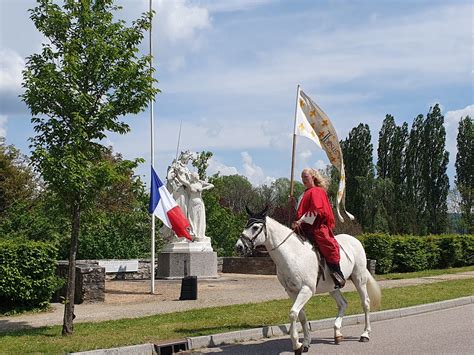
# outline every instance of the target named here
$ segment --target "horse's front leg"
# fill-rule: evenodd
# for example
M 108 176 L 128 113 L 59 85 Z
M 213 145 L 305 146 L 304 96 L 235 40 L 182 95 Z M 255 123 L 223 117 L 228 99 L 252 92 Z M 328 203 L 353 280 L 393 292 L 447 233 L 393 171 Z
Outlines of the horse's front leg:
M 338 289 L 334 290 L 336 291 L 330 292 L 331 295 L 335 300 L 337 304 L 338 309 L 338 313 L 335 321 L 334 328 L 334 336 L 335 344 L 339 344 L 343 338 L 341 331 L 343 318 L 345 313 L 345 309 L 347 308 L 347 302 L 342 295 L 341 291 Z
M 302 348 L 303 346 L 303 352 L 307 352 L 310 346 L 311 342 L 311 337 L 309 328 L 309 324 L 308 324 L 304 308 L 300 311 L 299 316 L 299 320 L 302 326 L 303 331 L 304 335 L 303 343 Z
M 290 328 L 289 332 L 295 354 L 299 354 L 303 351 L 303 347 L 299 340 L 298 332 L 297 327 L 297 321 L 300 314 L 304 306 L 312 296 L 314 294 L 308 286 L 303 286 L 297 295 L 294 303 L 290 311 L 289 317 L 290 319 Z M 309 336 L 309 328 L 308 330 L 308 338 Z

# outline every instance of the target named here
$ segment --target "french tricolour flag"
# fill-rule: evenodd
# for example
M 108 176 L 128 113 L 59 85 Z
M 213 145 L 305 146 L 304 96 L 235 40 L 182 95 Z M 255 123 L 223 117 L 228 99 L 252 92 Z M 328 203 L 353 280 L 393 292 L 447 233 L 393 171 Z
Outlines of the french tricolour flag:
M 149 212 L 159 218 L 166 226 L 174 231 L 178 237 L 184 237 L 190 240 L 192 240 L 188 230 L 190 224 L 183 212 L 162 182 L 152 167 L 151 172 L 151 187 Z

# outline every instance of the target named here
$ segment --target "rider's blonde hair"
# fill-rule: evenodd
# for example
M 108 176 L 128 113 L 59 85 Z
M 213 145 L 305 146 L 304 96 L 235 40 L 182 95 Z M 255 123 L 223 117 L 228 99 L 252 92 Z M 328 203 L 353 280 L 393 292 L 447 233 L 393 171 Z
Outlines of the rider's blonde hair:
M 303 169 L 302 174 L 306 171 L 307 172 L 313 177 L 313 179 L 315 186 L 322 187 L 326 192 L 329 186 L 329 179 L 327 178 L 317 170 L 316 170 L 312 168 L 307 168 Z

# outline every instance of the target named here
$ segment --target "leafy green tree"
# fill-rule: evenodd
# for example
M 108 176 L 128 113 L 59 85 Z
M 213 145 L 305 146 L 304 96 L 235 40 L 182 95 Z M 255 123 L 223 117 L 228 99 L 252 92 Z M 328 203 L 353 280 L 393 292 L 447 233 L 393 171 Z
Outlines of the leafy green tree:
M 387 219 L 386 224 L 390 233 L 395 234 L 401 232 L 404 224 L 403 218 L 404 204 L 402 196 L 405 184 L 405 178 L 403 168 L 406 148 L 408 140 L 408 128 L 405 122 L 401 126 L 397 126 L 392 115 L 387 115 L 379 132 L 377 170 L 377 189 L 383 193 L 377 200 L 377 202 L 384 201 L 384 204 L 380 206 Z M 380 195 L 376 192 L 375 195 Z M 386 223 L 380 220 L 384 224 Z M 374 229 L 379 230 L 379 228 Z
M 0 219 L 7 210 L 13 205 L 22 201 L 33 200 L 39 193 L 42 189 L 41 181 L 37 177 L 34 172 L 30 167 L 28 158 L 12 145 L 5 145 L 5 138 L 0 138 L 0 199 Z
M 422 170 L 427 204 L 427 211 L 428 221 L 427 219 L 428 232 L 434 234 L 440 234 L 446 231 L 447 225 L 447 198 L 449 190 L 449 179 L 446 172 L 449 159 L 449 154 L 445 149 L 446 135 L 444 125 L 444 118 L 438 104 L 432 107 L 427 115 L 423 139 L 425 150 L 425 157 Z
M 468 233 L 474 233 L 474 220 L 472 211 L 473 207 L 474 185 L 474 130 L 473 119 L 469 116 L 460 119 L 458 128 L 457 141 L 457 149 L 458 149 L 455 162 L 456 172 L 455 182 L 461 198 L 460 204 L 461 208 L 462 221 L 467 230 Z
M 33 151 L 31 159 L 35 167 L 41 174 L 49 189 L 59 197 L 62 205 L 69 213 L 71 220 L 71 237 L 66 301 L 62 334 L 73 333 L 75 274 L 75 263 L 81 224 L 81 214 L 92 207 L 101 191 L 124 176 L 119 173 L 123 167 L 102 159 L 106 148 L 99 142 L 106 137 L 106 132 L 126 133 L 130 130 L 129 125 L 120 120 L 121 116 L 142 111 L 157 91 L 153 86 L 152 70 L 149 65 L 150 57 L 139 54 L 138 47 L 151 23 L 152 13 L 145 13 L 129 27 L 121 20 L 115 20 L 113 14 L 120 8 L 113 4 L 113 0 L 65 0 L 61 7 L 52 0 L 38 0 L 38 5 L 30 11 L 32 20 L 37 28 L 49 41 L 43 44 L 41 53 L 29 56 L 23 74 L 25 93 L 21 96 L 33 114 L 32 122 L 37 135 L 31 139 Z
M 201 180 L 205 180 L 206 178 L 206 171 L 209 165 L 208 161 L 213 155 L 213 153 L 208 151 L 204 151 L 200 152 L 195 160 L 193 160 L 192 165 L 198 169 L 198 173 Z
M 230 175 L 228 176 L 215 176 L 210 179 L 210 181 L 214 186 L 214 188 L 208 192 L 218 196 L 219 205 L 230 210 L 231 211 L 236 214 L 245 213 L 245 207 L 254 203 L 257 202 L 257 196 L 251 184 L 246 177 L 239 175 Z
M 370 230 L 371 226 L 370 217 L 367 210 L 366 201 L 366 195 L 371 193 L 374 175 L 373 156 L 373 148 L 369 126 L 361 123 L 356 127 L 351 130 L 347 139 L 341 142 L 341 146 L 344 158 L 346 177 L 346 202 L 347 210 L 353 214 L 364 228 Z
M 424 189 L 423 168 L 424 161 L 426 154 L 426 149 L 423 138 L 425 124 L 423 115 L 419 114 L 413 121 L 406 151 L 406 156 L 403 170 L 406 177 L 406 187 L 403 194 L 403 198 L 406 205 L 403 218 L 406 228 L 404 232 L 419 235 L 423 235 L 427 234 L 427 201 Z
M 252 199 L 255 199 L 252 186 L 245 177 L 239 175 L 223 176 L 219 176 L 215 175 L 208 180 L 214 185 L 214 188 L 202 194 L 205 205 L 207 226 L 206 233 L 211 239 L 214 248 L 219 256 L 231 256 L 234 252 L 234 246 L 238 238 L 244 227 L 246 220 L 245 206 L 249 204 Z

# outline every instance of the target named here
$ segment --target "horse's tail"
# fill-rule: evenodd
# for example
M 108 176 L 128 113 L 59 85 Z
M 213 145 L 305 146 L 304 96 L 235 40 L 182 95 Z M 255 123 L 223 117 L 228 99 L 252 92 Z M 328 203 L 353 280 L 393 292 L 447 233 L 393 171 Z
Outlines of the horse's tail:
M 367 281 L 367 291 L 369 295 L 371 310 L 373 310 L 378 309 L 381 305 L 381 298 L 382 296 L 380 287 L 377 282 L 368 270 L 366 270 L 368 278 Z

